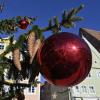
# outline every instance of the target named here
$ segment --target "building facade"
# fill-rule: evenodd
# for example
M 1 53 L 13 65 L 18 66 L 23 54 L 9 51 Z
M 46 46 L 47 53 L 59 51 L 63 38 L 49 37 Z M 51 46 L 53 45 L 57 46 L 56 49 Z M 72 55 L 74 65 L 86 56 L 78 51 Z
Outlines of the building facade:
M 79 84 L 75 86 L 70 89 L 71 100 L 100 100 L 100 32 L 84 28 L 81 28 L 80 31 L 80 35 L 86 42 L 89 46 L 91 50 L 92 54 L 92 66 L 91 70 L 89 74 L 85 80 Z
M 24 90 L 25 100 L 34 100 L 32 99 L 36 100 L 40 100 L 40 82 L 37 86 L 37 87 L 30 86 L 32 87 L 28 88 L 25 88 Z M 9 37 L 7 38 L 0 39 L 0 54 L 4 52 L 5 51 L 7 46 L 9 45 L 10 41 L 9 42 Z M 11 52 L 7 54 L 6 57 L 10 59 L 12 59 L 12 53 Z M 9 90 L 9 86 L 5 85 L 4 89 L 5 87 L 5 91 L 8 91 Z M 41 76 L 40 73 L 38 77 L 35 78 L 39 80 L 37 81 L 40 81 Z M 21 83 L 28 83 L 28 80 L 23 80 L 25 81 L 21 81 Z M 5 76 L 6 81 L 11 82 L 13 82 L 13 80 L 7 80 Z M 6 69 L 4 73 L 5 75 L 6 73 Z M 15 41 L 14 40 L 14 42 L 15 42 Z M 15 100 L 15 99 L 14 98 L 14 100 Z

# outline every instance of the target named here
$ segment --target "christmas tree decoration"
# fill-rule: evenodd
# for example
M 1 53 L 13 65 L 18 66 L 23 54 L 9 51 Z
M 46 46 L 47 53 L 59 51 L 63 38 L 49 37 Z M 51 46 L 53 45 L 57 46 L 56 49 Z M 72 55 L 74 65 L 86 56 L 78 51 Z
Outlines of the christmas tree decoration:
M 33 31 L 29 32 L 29 33 L 27 41 L 27 45 L 28 49 L 27 47 L 30 58 L 30 63 L 32 63 L 32 57 L 33 53 L 34 45 L 36 38 L 36 33 Z
M 38 38 L 35 42 L 32 54 L 32 58 L 30 59 L 30 63 L 32 63 L 35 56 L 41 44 L 41 40 L 39 39 Z
M 21 71 L 21 67 L 20 58 L 20 50 L 18 48 L 14 50 L 13 53 L 13 60 L 14 64 L 19 71 Z
M 38 56 L 37 56 L 39 64 L 40 64 L 40 71 L 43 76 L 51 83 L 60 86 L 73 86 L 83 81 L 86 77 L 90 71 L 91 67 L 92 59 L 91 52 L 89 47 L 85 42 L 85 41 L 80 38 L 81 37 L 75 35 L 71 33 L 65 32 L 61 32 L 63 33 L 56 34 L 51 36 L 44 41 L 38 51 Z
M 19 27 L 22 29 L 26 29 L 29 24 L 29 22 L 25 19 L 23 19 L 19 21 Z

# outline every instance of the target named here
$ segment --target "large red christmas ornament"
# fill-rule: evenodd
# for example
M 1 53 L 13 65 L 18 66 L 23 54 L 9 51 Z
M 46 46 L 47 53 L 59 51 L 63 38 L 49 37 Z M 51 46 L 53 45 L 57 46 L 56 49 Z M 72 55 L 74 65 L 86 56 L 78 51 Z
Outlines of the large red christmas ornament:
M 80 37 L 73 34 L 71 33 L 63 32 L 56 35 L 53 35 L 46 39 L 43 43 L 38 51 L 38 59 L 40 66 L 40 71 L 43 76 L 51 83 L 60 86 L 73 86 L 83 81 L 86 77 L 90 71 L 91 67 L 92 59 L 91 52 L 89 47 Z
M 22 29 L 26 29 L 29 24 L 29 22 L 25 19 L 23 19 L 19 21 L 19 27 Z

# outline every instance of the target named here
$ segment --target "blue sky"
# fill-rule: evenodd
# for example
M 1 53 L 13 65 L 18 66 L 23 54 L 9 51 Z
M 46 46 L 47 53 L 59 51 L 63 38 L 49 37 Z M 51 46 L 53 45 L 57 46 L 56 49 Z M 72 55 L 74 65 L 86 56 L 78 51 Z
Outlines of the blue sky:
M 69 10 L 74 7 L 78 7 L 80 4 L 84 4 L 85 6 L 85 8 L 84 9 L 80 11 L 78 15 L 84 17 L 84 20 L 77 23 L 75 28 L 67 29 L 63 31 L 67 31 L 72 32 L 76 34 L 80 33 L 79 32 L 79 28 L 82 27 L 84 27 L 96 30 L 100 30 L 100 15 L 99 11 L 100 7 L 100 0 L 0 0 L 1 1 L 5 1 L 5 7 L 3 11 L 0 15 L 0 17 L 1 19 L 8 18 L 16 16 L 28 16 L 33 17 L 38 16 L 38 20 L 36 21 L 36 25 L 37 24 L 41 27 L 43 27 L 47 25 L 48 23 L 49 18 L 52 18 L 54 16 L 58 16 L 60 20 L 61 16 L 61 14 L 65 9 L 68 10 Z M 45 36 L 49 36 L 50 34 L 50 32 L 46 32 L 45 35 Z
M 84 27 L 100 31 L 100 15 L 99 11 L 100 7 L 100 0 L 5 0 L 5 7 L 3 11 L 0 15 L 0 17 L 1 19 L 13 17 L 18 16 L 28 16 L 33 17 L 38 16 L 38 20 L 36 21 L 36 25 L 37 23 L 40 27 L 44 27 L 49 24 L 48 23 L 49 18 L 52 18 L 54 16 L 58 16 L 60 20 L 61 16 L 61 13 L 65 10 L 69 10 L 74 7 L 78 7 L 80 4 L 84 4 L 85 5 L 84 9 L 80 11 L 78 15 L 84 17 L 84 20 L 80 22 L 77 23 L 75 28 L 70 29 L 66 29 L 63 31 L 67 31 L 77 34 L 79 33 L 79 28 Z M 49 36 L 50 34 L 50 32 L 46 32 L 45 35 L 45 36 Z M 20 32 L 24 32 L 20 30 L 20 31 L 17 35 L 21 34 L 20 33 Z M 0 0 L 0 1 L 4 1 L 2 0 Z

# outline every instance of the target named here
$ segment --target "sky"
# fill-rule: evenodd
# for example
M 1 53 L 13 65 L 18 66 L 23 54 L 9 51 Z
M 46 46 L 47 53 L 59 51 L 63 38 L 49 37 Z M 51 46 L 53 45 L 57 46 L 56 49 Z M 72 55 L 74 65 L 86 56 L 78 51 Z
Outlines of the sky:
M 100 0 L 0 0 L 0 2 L 5 1 L 5 5 L 4 9 L 2 13 L 0 13 L 0 19 L 11 18 L 17 16 L 28 16 L 33 17 L 38 16 L 38 20 L 35 23 L 41 27 L 44 27 L 48 25 L 48 21 L 49 19 L 55 17 L 53 16 L 58 16 L 59 19 L 61 19 L 61 15 L 64 10 L 70 10 L 70 9 L 75 7 L 79 7 L 80 4 L 84 4 L 85 6 L 77 15 L 82 17 L 85 19 L 81 21 L 76 23 L 76 27 L 69 29 L 65 29 L 62 31 L 66 31 L 71 32 L 77 34 L 79 33 L 79 28 L 85 27 L 86 28 L 93 29 L 99 31 L 100 31 L 100 15 L 99 11 L 100 7 Z M 46 32 L 45 35 L 46 36 L 48 37 L 51 33 L 52 32 Z M 20 34 L 19 32 L 17 35 Z M 22 29 L 21 32 L 23 32 Z
M 72 8 L 77 7 L 81 4 L 84 4 L 85 6 L 78 14 L 78 16 L 80 16 L 84 18 L 85 19 L 81 21 L 76 23 L 76 27 L 69 29 L 65 29 L 62 31 L 71 32 L 75 34 L 78 34 L 79 32 L 79 28 L 85 27 L 86 28 L 93 29 L 99 31 L 100 31 L 100 12 L 99 14 L 100 6 L 100 0 L 0 0 L 0 2 L 5 1 L 5 5 L 4 9 L 2 13 L 0 13 L 0 19 L 11 18 L 17 16 L 28 16 L 33 17 L 38 16 L 38 21 L 37 19 L 36 24 L 40 26 L 40 27 L 44 27 L 48 25 L 48 21 L 49 19 L 55 17 L 53 16 L 58 16 L 59 20 L 61 17 L 61 15 L 64 10 L 70 10 Z M 51 32 L 46 32 L 45 35 L 46 37 L 50 36 Z M 21 34 L 19 33 L 24 31 L 20 30 L 17 35 L 19 35 Z

